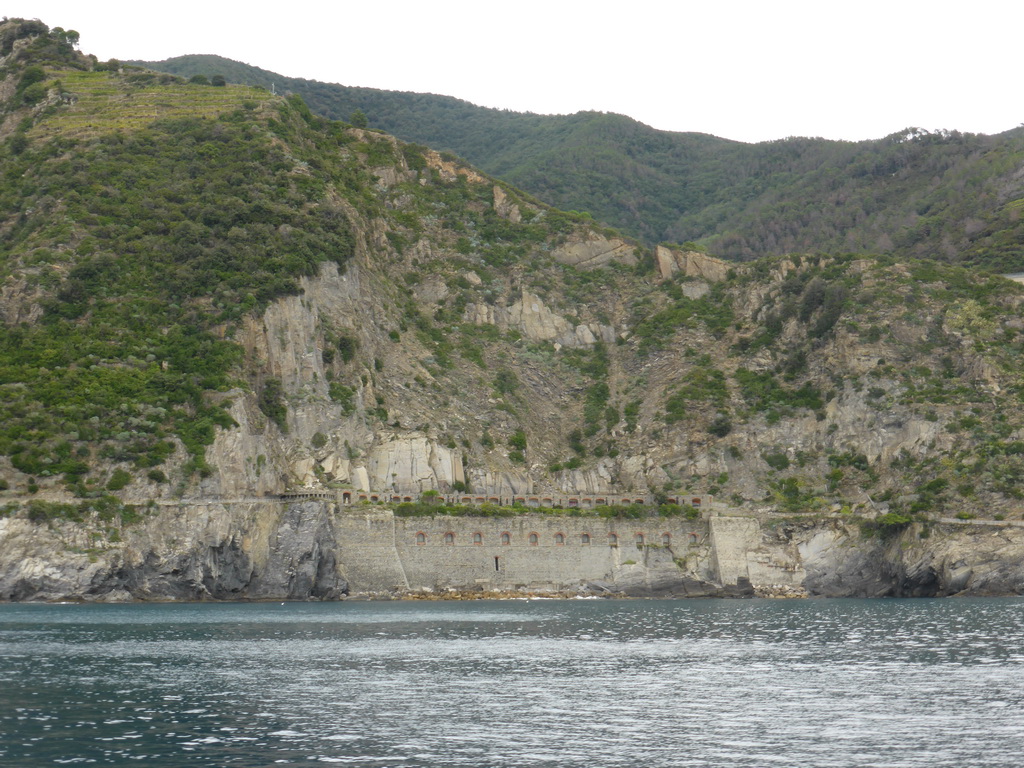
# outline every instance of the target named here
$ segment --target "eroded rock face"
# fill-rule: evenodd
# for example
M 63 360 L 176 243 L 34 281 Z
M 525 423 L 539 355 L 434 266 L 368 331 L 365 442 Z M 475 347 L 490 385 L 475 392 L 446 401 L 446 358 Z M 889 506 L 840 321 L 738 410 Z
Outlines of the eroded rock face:
M 375 490 L 393 490 L 399 493 L 419 494 L 423 491 L 434 489 L 449 490 L 455 482 L 466 483 L 460 453 L 440 445 L 424 436 L 407 436 L 391 436 L 372 448 L 367 458 L 366 467 L 371 487 Z
M 700 278 L 709 282 L 719 282 L 725 280 L 729 270 L 735 266 L 728 262 L 696 252 L 688 251 L 676 251 L 664 246 L 657 246 L 655 252 L 655 260 L 662 279 L 668 279 L 677 273 L 681 273 L 686 276 Z
M 947 524 L 931 525 L 924 539 L 919 523 L 893 537 L 864 539 L 855 528 L 838 525 L 810 527 L 799 543 L 800 555 L 807 573 L 804 585 L 812 595 L 847 597 L 935 597 L 957 595 L 999 595 L 1024 593 L 1024 528 L 994 524 Z
M 212 477 L 203 482 L 203 493 L 231 498 L 282 492 L 292 479 L 281 469 L 289 464 L 279 432 L 259 410 L 253 398 L 242 391 L 231 392 L 232 402 L 230 410 L 232 417 L 238 425 L 236 429 L 221 431 L 207 453 L 208 459 L 217 470 Z
M 16 279 L 10 278 L 0 286 L 0 319 L 5 325 L 12 326 L 23 323 L 30 324 L 37 322 L 43 314 L 43 309 L 40 301 L 44 295 L 40 287 L 30 288 L 24 279 Z
M 595 468 L 586 470 L 564 470 L 558 473 L 557 482 L 559 490 L 566 494 L 572 495 L 579 494 L 599 494 L 619 490 L 619 484 L 614 474 L 614 463 L 610 460 L 602 460 Z
M 551 311 L 539 297 L 523 289 L 521 298 L 505 310 L 503 320 L 505 325 L 518 329 L 529 339 L 537 341 L 557 341 L 575 339 L 575 326 L 565 318 Z
M 471 488 L 476 489 L 488 496 L 513 496 L 534 493 L 533 484 L 529 476 L 523 473 L 508 471 L 492 471 L 475 468 L 471 468 L 468 474 Z
M 523 289 L 518 300 L 506 307 L 477 304 L 468 304 L 465 311 L 464 320 L 476 325 L 495 325 L 504 330 L 515 329 L 530 341 L 554 343 L 557 348 L 591 348 L 596 342 L 615 343 L 615 331 L 613 327 L 594 323 L 589 324 L 575 323 L 570 319 L 551 310 L 539 296 Z
M 635 247 L 618 238 L 607 238 L 596 233 L 589 233 L 588 235 L 575 237 L 563 245 L 552 250 L 551 254 L 557 261 L 583 269 L 590 269 L 607 265 L 613 262 L 621 263 L 627 266 L 634 266 L 637 262 L 634 252 Z
M 23 519 L 0 519 L 0 600 L 85 600 L 89 601 L 243 599 L 336 599 L 347 593 L 347 584 L 338 571 L 336 535 L 330 505 L 313 502 L 284 504 L 268 503 L 191 505 L 165 508 L 143 522 L 123 529 L 121 542 L 108 544 L 98 553 L 92 540 L 92 554 L 84 554 L 88 533 L 85 527 L 69 523 L 35 524 Z
M 518 206 L 510 200 L 508 196 L 500 186 L 495 185 L 493 189 L 494 199 L 494 207 L 495 211 L 498 215 L 515 223 L 519 223 L 522 219 L 522 215 Z

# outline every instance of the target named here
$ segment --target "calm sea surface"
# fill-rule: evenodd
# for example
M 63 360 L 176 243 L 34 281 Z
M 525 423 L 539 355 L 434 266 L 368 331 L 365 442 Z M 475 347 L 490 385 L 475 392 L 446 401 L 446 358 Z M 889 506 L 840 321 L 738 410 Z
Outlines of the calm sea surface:
M 1024 599 L 754 601 L 511 601 L 507 602 L 127 605 L 0 605 L 0 765 L 20 768 L 46 765 L 259 766 L 331 763 L 361 766 L 784 766 L 1024 766 Z

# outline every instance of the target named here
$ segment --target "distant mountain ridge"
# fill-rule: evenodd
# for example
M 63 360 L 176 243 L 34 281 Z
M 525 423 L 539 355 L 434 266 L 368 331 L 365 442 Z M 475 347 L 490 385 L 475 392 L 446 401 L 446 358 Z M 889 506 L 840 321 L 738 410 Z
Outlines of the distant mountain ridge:
M 751 145 L 703 134 L 658 131 L 622 115 L 584 112 L 566 116 L 546 116 L 479 107 L 453 97 L 379 90 L 291 78 L 217 56 L 191 55 L 140 65 L 184 76 L 221 74 L 230 81 L 299 93 L 315 113 L 347 121 L 357 110 L 368 116 L 369 124 L 405 140 L 448 151 L 562 209 L 582 210 L 648 243 L 695 241 L 719 256 L 742 260 L 791 252 L 862 252 L 938 258 L 1005 271 L 1024 271 L 1024 225 L 1019 218 L 1024 201 L 1024 128 L 992 136 L 910 128 L 881 139 L 855 142 L 795 137 Z

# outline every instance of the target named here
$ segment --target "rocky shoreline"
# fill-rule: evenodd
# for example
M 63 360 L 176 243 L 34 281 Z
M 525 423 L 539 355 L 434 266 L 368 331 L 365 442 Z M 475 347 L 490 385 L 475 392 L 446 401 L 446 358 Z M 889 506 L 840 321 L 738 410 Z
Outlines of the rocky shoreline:
M 711 519 L 705 531 L 695 520 L 671 535 L 672 547 L 632 541 L 644 523 L 615 524 L 628 539 L 610 547 L 597 521 L 524 514 L 504 519 L 420 517 L 410 523 L 382 509 L 341 515 L 327 502 L 309 500 L 290 504 L 256 502 L 201 505 L 184 503 L 121 528 L 118 541 L 100 542 L 95 524 L 66 521 L 35 522 L 21 517 L 0 518 L 0 602 L 322 601 L 367 599 L 420 601 L 543 598 L 741 598 L 1010 596 L 1024 594 L 1024 528 L 1008 523 L 975 524 L 951 523 L 914 524 L 887 535 L 868 535 L 854 522 L 825 517 L 775 518 L 736 515 Z M 520 546 L 500 544 L 496 531 L 509 529 Z M 645 535 L 648 543 L 670 524 L 661 521 Z M 426 531 L 427 544 L 418 544 L 416 531 Z M 455 544 L 444 544 L 443 531 L 450 531 Z M 588 546 L 578 543 L 583 531 L 588 531 Z M 474 531 L 485 543 L 473 544 Z

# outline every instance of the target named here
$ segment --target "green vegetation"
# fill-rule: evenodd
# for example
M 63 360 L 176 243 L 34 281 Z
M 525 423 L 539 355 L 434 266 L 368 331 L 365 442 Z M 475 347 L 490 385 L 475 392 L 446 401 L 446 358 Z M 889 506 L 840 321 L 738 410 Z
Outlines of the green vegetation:
M 872 520 L 862 521 L 860 526 L 862 534 L 866 537 L 877 536 L 884 538 L 894 537 L 908 528 L 914 521 L 911 516 L 895 512 L 888 512 Z
M 525 432 L 522 429 L 518 430 L 510 437 L 508 442 L 509 446 L 520 451 L 526 451 L 527 439 Z
M 26 506 L 27 519 L 40 524 L 58 520 L 65 520 L 73 522 L 82 522 L 93 516 L 99 521 L 105 523 L 116 522 L 128 526 L 142 518 L 138 507 L 123 504 L 115 496 L 105 495 L 98 498 L 81 501 L 77 504 L 31 500 Z M 16 510 L 8 508 L 8 514 Z
M 268 379 L 264 384 L 263 388 L 259 395 L 258 402 L 261 411 L 284 432 L 288 432 L 286 422 L 287 410 L 280 381 L 276 379 Z
M 22 151 L 3 156 L 0 202 L 5 210 L 39 212 L 10 220 L 0 261 L 3 277 L 21 273 L 46 294 L 41 323 L 0 328 L 0 449 L 21 471 L 40 476 L 61 475 L 75 483 L 97 457 L 130 462 L 143 468 L 161 464 L 174 448 L 167 438 L 175 434 L 194 456 L 193 470 L 206 471 L 203 453 L 218 428 L 232 426 L 225 400 L 206 393 L 229 389 L 242 350 L 211 331 L 217 325 L 237 321 L 244 313 L 261 311 L 272 299 L 298 291 L 298 279 L 329 259 L 343 265 L 353 251 L 346 217 L 323 199 L 324 189 L 295 174 L 297 161 L 244 109 L 212 119 L 185 118 L 143 123 L 120 122 L 125 112 L 111 109 L 109 125 L 92 115 L 90 132 L 66 136 L 67 119 L 58 111 L 37 120 Z M 269 125 L 282 137 L 305 131 L 317 143 L 330 138 L 309 132 L 302 112 L 283 105 Z M 269 380 L 260 393 L 260 408 L 279 425 L 285 424 L 280 384 Z M 101 81 L 122 88 L 105 73 L 60 72 L 65 88 Z M 126 85 L 174 102 L 182 87 L 129 81 Z M 351 339 L 340 344 L 342 356 L 352 348 Z M 333 171 L 341 178 L 346 172 L 339 163 Z
M 368 130 L 326 121 L 295 97 L 283 99 L 252 88 L 214 85 L 219 69 L 203 73 L 209 84 L 107 64 L 96 68 L 73 52 L 58 61 L 18 59 L 9 66 L 9 101 L 1 107 L 13 131 L 0 145 L 0 278 L 4 287 L 0 350 L 0 450 L 22 474 L 9 473 L 10 495 L 65 490 L 84 500 L 119 491 L 177 493 L 210 471 L 204 451 L 233 415 L 281 446 L 245 461 L 265 479 L 287 475 L 284 457 L 323 458 L 337 448 L 353 460 L 387 433 L 417 432 L 462 454 L 468 477 L 513 470 L 539 483 L 564 484 L 575 469 L 623 483 L 645 478 L 659 498 L 710 493 L 745 505 L 753 487 L 767 503 L 798 513 L 884 498 L 892 513 L 909 516 L 995 509 L 1012 516 L 1023 493 L 1024 314 L 1017 285 L 932 261 L 860 256 L 858 241 L 840 255 L 789 254 L 724 269 L 697 261 L 667 280 L 656 271 L 653 249 L 633 243 L 634 264 L 571 265 L 573 250 L 604 233 L 584 211 L 560 212 L 445 155 L 383 135 L 370 105 L 351 105 L 345 119 L 363 108 Z M 690 177 L 688 193 L 716 207 L 721 242 L 741 242 L 729 198 L 735 167 L 722 160 L 725 177 Z M 786 142 L 767 148 L 777 155 L 747 193 L 771 211 L 786 201 L 774 175 L 806 165 L 796 148 L 815 156 L 815 146 Z M 813 230 L 827 239 L 830 219 L 800 211 L 796 200 L 781 219 L 755 222 L 767 241 Z M 644 132 L 613 116 L 590 115 L 571 123 L 598 138 L 614 123 L 623 142 L 646 143 Z M 345 288 L 327 299 L 332 280 L 307 281 L 314 274 L 344 270 L 360 242 L 359 275 L 341 275 Z M 525 316 L 539 302 L 558 319 L 538 335 Z M 309 313 L 309 336 L 279 322 L 280 311 Z M 842 225 L 855 242 L 861 217 Z M 276 300 L 299 295 L 304 284 L 313 289 L 262 314 Z M 913 155 L 920 139 L 894 143 Z M 48 33 L 42 49 L 63 45 Z
M 786 453 L 779 451 L 763 453 L 761 458 L 772 468 L 778 471 L 784 471 L 790 467 L 790 461 Z
M 691 520 L 699 518 L 699 511 L 687 506 L 665 504 L 652 507 L 636 504 L 621 506 L 598 506 L 591 509 L 576 507 L 528 507 L 521 505 L 503 506 L 491 503 L 476 505 L 439 503 L 435 497 L 414 502 L 406 502 L 395 505 L 394 512 L 397 516 L 407 517 L 426 516 L 493 517 L 511 517 L 525 513 L 554 516 L 630 519 L 642 519 L 653 515 L 661 517 L 674 517 L 681 516 Z
M 351 387 L 342 384 L 338 382 L 331 382 L 329 386 L 329 396 L 341 406 L 342 415 L 348 415 L 355 411 L 355 400 L 356 390 Z
M 734 321 L 730 298 L 719 286 L 715 291 L 699 299 L 691 299 L 682 294 L 677 285 L 670 285 L 669 293 L 674 298 L 670 306 L 640 319 L 633 332 L 640 341 L 640 350 L 642 354 L 661 348 L 680 329 L 687 328 L 704 327 L 716 335 L 721 335 Z
M 670 424 L 685 419 L 692 410 L 705 405 L 710 405 L 716 408 L 725 408 L 729 395 L 724 373 L 712 367 L 709 356 L 704 356 L 697 363 L 699 367 L 689 370 L 682 378 L 682 383 L 667 400 L 665 406 L 665 421 Z M 724 428 L 728 417 L 719 421 L 716 430 L 727 434 L 729 430 Z
M 106 485 L 106 489 L 112 491 L 120 490 L 127 486 L 132 481 L 132 475 L 123 469 L 120 468 L 115 471 Z
M 1020 215 L 1023 182 L 1015 175 L 1024 160 L 1024 130 L 1017 128 L 995 136 L 909 128 L 877 140 L 853 142 L 794 137 L 750 145 L 702 134 L 661 132 L 621 115 L 583 112 L 567 116 L 546 116 L 483 108 L 451 97 L 344 86 L 286 77 L 215 56 L 186 56 L 149 64 L 156 69 L 181 75 L 223 73 L 231 82 L 286 89 L 301 95 L 315 112 L 335 119 L 363 121 L 405 140 L 447 150 L 562 209 L 584 211 L 648 242 L 692 242 L 718 255 L 740 259 L 797 252 L 892 253 L 901 256 L 937 256 L 1006 271 L 1024 271 L 1024 219 Z
M 755 412 L 772 412 L 779 408 L 805 408 L 817 411 L 823 407 L 823 401 L 820 392 L 813 384 L 807 383 L 796 389 L 789 389 L 782 386 L 771 372 L 756 373 L 744 368 L 738 368 L 733 377 L 738 384 L 741 395 Z

